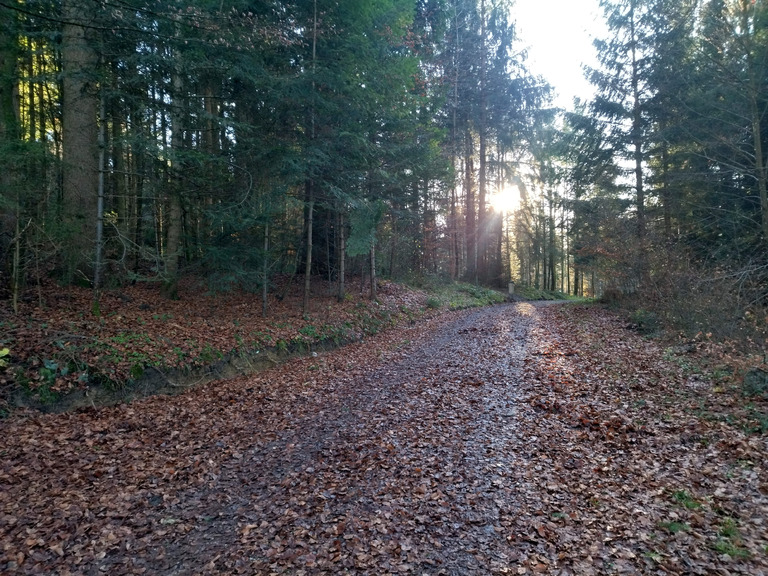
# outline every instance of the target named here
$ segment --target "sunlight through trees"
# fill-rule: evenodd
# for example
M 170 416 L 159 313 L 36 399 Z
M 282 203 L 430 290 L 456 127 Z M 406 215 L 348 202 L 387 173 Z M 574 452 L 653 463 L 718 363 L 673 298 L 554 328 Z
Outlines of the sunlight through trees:
M 328 5 L 287 1 L 168 4 L 151 0 L 98 5 L 85 0 L 29 0 L 0 6 L 0 119 L 3 287 L 15 302 L 26 287 L 45 281 L 116 287 L 127 282 L 157 282 L 172 299 L 180 275 L 200 277 L 214 290 L 244 289 L 262 292 L 265 312 L 273 277 L 304 276 L 307 309 L 311 308 L 312 275 L 330 280 L 343 300 L 349 275 L 365 278 L 375 299 L 377 277 L 462 279 L 503 288 L 509 279 L 537 288 L 596 296 L 606 291 L 673 295 L 667 286 L 696 285 L 695 277 L 740 278 L 738 284 L 719 286 L 742 303 L 763 304 L 768 230 L 768 158 L 766 154 L 766 79 L 768 72 L 768 16 L 765 5 L 744 0 L 604 0 L 605 36 L 596 40 L 597 66 L 586 71 L 596 95 L 566 111 L 553 108 L 548 82 L 530 72 L 515 27 L 515 5 L 505 0 L 349 0 Z

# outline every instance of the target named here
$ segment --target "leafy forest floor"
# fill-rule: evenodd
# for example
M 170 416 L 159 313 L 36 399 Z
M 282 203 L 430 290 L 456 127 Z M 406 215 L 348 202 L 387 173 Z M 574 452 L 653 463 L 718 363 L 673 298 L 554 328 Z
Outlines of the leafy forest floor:
M 340 307 L 316 301 L 312 318 L 274 311 L 266 327 L 272 341 L 300 348 L 319 330 L 339 326 L 364 338 L 340 349 L 317 352 L 258 372 L 194 387 L 174 397 L 156 396 L 110 407 L 51 414 L 16 408 L 0 424 L 0 573 L 33 574 L 768 574 L 768 481 L 766 474 L 768 402 L 758 393 L 746 398 L 740 377 L 744 361 L 726 347 L 700 339 L 673 343 L 651 340 L 631 330 L 621 317 L 596 305 L 512 303 L 478 309 L 436 312 L 461 303 L 391 284 L 383 288 L 381 307 L 354 298 Z M 187 302 L 146 304 L 130 293 L 102 303 L 100 323 L 132 322 L 132 330 L 166 346 L 156 349 L 139 339 L 126 341 L 122 354 L 159 354 L 185 341 L 207 342 L 223 356 L 247 334 L 247 314 L 261 315 L 258 306 L 240 307 L 234 296 L 215 299 L 189 293 Z M 90 300 L 82 295 L 86 313 L 71 312 L 66 325 L 49 318 L 42 341 L 60 351 L 76 346 L 90 312 Z M 63 357 L 37 351 L 40 367 L 60 373 Z M 23 340 L 17 326 L 9 348 L 17 361 Z M 65 386 L 69 370 L 42 383 Z M 129 373 L 138 361 L 119 367 Z
M 177 393 L 189 387 L 231 375 L 258 370 L 312 350 L 330 348 L 375 334 L 382 330 L 436 314 L 441 309 L 457 309 L 503 301 L 501 294 L 463 283 L 428 292 L 385 281 L 380 282 L 377 301 L 370 302 L 365 284 L 351 290 L 344 302 L 337 302 L 331 285 L 316 279 L 309 314 L 302 314 L 302 282 L 294 277 L 276 278 L 277 284 L 269 298 L 267 315 L 263 315 L 260 295 L 240 291 L 210 293 L 204 283 L 188 280 L 180 286 L 178 301 L 161 298 L 157 284 L 139 284 L 103 292 L 96 307 L 91 289 L 74 287 L 62 288 L 50 282 L 29 290 L 21 301 L 17 315 L 10 312 L 10 301 L 0 307 L 0 350 L 7 349 L 8 355 L 0 357 L 0 417 L 19 405 L 50 411 L 108 404 L 156 393 Z

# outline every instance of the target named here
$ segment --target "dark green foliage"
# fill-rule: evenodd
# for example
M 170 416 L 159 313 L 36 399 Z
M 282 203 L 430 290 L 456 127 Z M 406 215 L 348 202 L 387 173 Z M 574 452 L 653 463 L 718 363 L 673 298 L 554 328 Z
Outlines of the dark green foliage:
M 630 320 L 636 329 L 643 334 L 652 334 L 658 331 L 660 327 L 659 319 L 655 313 L 644 309 L 636 309 L 630 316 Z
M 748 397 L 761 396 L 768 399 L 768 373 L 760 369 L 755 368 L 751 370 L 744 375 L 743 386 L 743 393 Z
M 367 254 L 375 243 L 377 226 L 379 225 L 385 209 L 384 203 L 380 200 L 372 203 L 366 202 L 359 203 L 351 212 L 349 217 L 350 225 L 350 233 L 347 242 L 347 253 L 351 256 L 356 256 Z
M 2 158 L 15 168 L 4 172 L 1 190 L 3 260 L 15 259 L 12 274 L 1 279 L 17 295 L 26 283 L 52 275 L 58 282 L 116 287 L 129 282 L 157 282 L 168 297 L 176 298 L 181 275 L 202 275 L 212 290 L 261 290 L 265 307 L 274 274 L 322 274 L 344 298 L 344 274 L 364 272 L 366 276 L 468 275 L 485 283 L 503 284 L 508 271 L 502 251 L 503 223 L 489 207 L 489 197 L 512 173 L 511 155 L 520 149 L 547 89 L 526 71 L 507 0 L 381 0 L 222 2 L 199 0 L 182 4 L 143 0 L 118 7 L 97 5 L 90 0 L 29 0 L 0 8 L 0 125 Z M 61 91 L 61 85 L 81 86 L 83 109 Z M 462 197 L 478 199 L 464 218 Z M 57 159 L 73 157 L 81 170 Z
M 603 0 L 602 5 L 608 26 L 608 36 L 596 42 L 600 65 L 588 73 L 597 91 L 593 101 L 566 115 L 565 133 L 569 221 L 568 239 L 574 267 L 575 293 L 588 284 L 597 295 L 604 291 L 645 312 L 636 312 L 638 328 L 653 331 L 664 326 L 692 335 L 700 331 L 722 337 L 765 338 L 765 332 L 742 321 L 745 311 L 766 303 L 766 247 L 768 239 L 768 171 L 766 165 L 768 90 L 768 12 L 765 4 L 723 0 L 702 2 L 661 0 Z

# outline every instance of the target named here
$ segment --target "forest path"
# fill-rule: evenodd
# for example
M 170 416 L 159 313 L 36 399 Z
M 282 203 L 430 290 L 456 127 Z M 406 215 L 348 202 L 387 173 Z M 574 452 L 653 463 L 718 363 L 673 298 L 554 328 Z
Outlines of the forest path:
M 529 304 L 474 310 L 444 325 L 381 366 L 349 376 L 339 375 L 322 394 L 309 393 L 292 406 L 284 427 L 260 430 L 244 442 L 236 462 L 200 498 L 198 490 L 190 490 L 168 514 L 193 518 L 217 516 L 208 529 L 194 532 L 167 549 L 169 565 L 178 573 L 189 573 L 207 560 L 215 567 L 262 573 L 276 570 L 326 572 L 490 574 L 508 569 L 514 552 L 508 541 L 510 517 L 515 514 L 515 481 L 510 475 L 521 439 L 515 433 L 516 384 L 520 376 L 533 309 Z
M 744 398 L 724 391 L 721 382 L 692 371 L 693 353 L 686 348 L 681 357 L 626 329 L 626 322 L 599 307 L 515 304 L 452 313 L 387 332 L 332 352 L 301 359 L 258 374 L 209 384 L 175 397 L 152 397 L 123 406 L 58 415 L 21 414 L 0 423 L 0 571 L 4 574 L 259 574 L 554 574 L 768 574 L 767 436 L 748 431 L 749 420 L 726 422 Z M 756 399 L 746 418 L 761 407 Z
M 125 406 L 17 421 L 5 448 L 4 490 L 0 500 L 0 535 L 5 543 L 4 565 L 17 572 L 194 574 L 199 572 L 264 574 L 274 572 L 486 574 L 506 570 L 514 561 L 508 527 L 515 510 L 515 482 L 510 474 L 521 440 L 515 433 L 516 390 L 535 308 L 529 304 L 513 304 L 451 314 L 424 324 L 249 377 L 210 385 L 174 398 L 152 398 Z

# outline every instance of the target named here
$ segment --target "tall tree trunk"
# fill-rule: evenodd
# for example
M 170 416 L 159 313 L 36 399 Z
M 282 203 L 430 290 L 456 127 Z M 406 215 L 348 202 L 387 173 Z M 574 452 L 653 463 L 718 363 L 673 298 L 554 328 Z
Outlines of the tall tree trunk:
M 747 39 L 745 43 L 746 61 L 748 83 L 747 87 L 752 136 L 754 149 L 755 171 L 761 210 L 761 226 L 764 244 L 768 244 L 768 170 L 763 148 L 763 132 L 761 127 L 762 121 L 765 116 L 765 109 L 760 109 L 759 100 L 764 90 L 764 82 L 763 75 L 759 68 L 763 63 L 756 63 L 752 51 L 753 47 L 763 40 L 757 37 L 758 29 L 761 34 L 763 30 L 756 21 L 749 25 L 750 14 L 755 15 L 755 1 L 741 0 L 739 7 L 742 33 L 745 37 L 751 34 L 756 35 Z
M 632 139 L 636 197 L 637 221 L 638 259 L 640 278 L 644 281 L 647 273 L 646 254 L 646 228 L 645 205 L 645 194 L 643 178 L 643 138 L 642 115 L 640 96 L 640 72 L 637 51 L 637 37 L 635 16 L 633 11 L 630 17 L 631 58 L 632 74 L 631 82 L 632 86 Z
M 481 0 L 480 6 L 481 32 L 481 52 L 480 101 L 480 120 L 478 129 L 479 145 L 478 203 L 477 274 L 481 282 L 486 283 L 488 279 L 488 244 L 487 199 L 487 127 L 487 63 L 488 59 L 487 48 L 486 27 L 485 0 Z
M 28 51 L 26 55 L 25 62 L 27 68 L 26 73 L 28 77 L 26 89 L 26 96 L 23 100 L 26 105 L 28 126 L 27 133 L 29 139 L 34 141 L 37 137 L 37 114 L 35 82 L 34 79 L 36 78 L 34 53 L 35 47 L 35 42 L 30 39 L 29 44 Z
M 458 232 L 457 195 L 455 180 L 451 188 L 450 218 L 449 239 L 449 251 L 450 261 L 449 266 L 451 279 L 456 281 L 460 267 L 460 252 Z
M 304 277 L 303 314 L 308 316 L 310 308 L 311 274 L 312 268 L 314 201 L 314 190 L 315 182 L 311 176 L 306 182 L 306 195 L 307 207 L 306 228 L 307 232 L 306 243 L 305 272 Z M 311 86 L 312 90 L 311 94 L 312 102 L 310 109 L 310 130 L 309 132 L 310 142 L 314 141 L 316 136 L 315 129 L 315 110 L 314 101 L 316 89 L 315 79 L 317 55 L 317 31 L 318 27 L 317 0 L 313 0 L 313 7 L 312 55 L 312 82 Z
M 455 34 L 453 52 L 453 91 L 451 133 L 451 164 L 458 175 L 459 169 L 459 137 L 457 112 L 459 104 L 458 94 L 459 76 L 459 64 L 458 60 L 459 50 L 459 32 L 457 3 L 453 2 L 453 26 Z M 461 268 L 460 264 L 461 252 L 459 238 L 459 223 L 457 189 L 457 181 L 454 176 L 451 185 L 450 232 L 450 272 L 452 280 L 456 280 L 460 273 Z
M 389 246 L 388 262 L 389 266 L 390 276 L 396 275 L 398 270 L 396 262 L 396 258 L 398 255 L 398 246 L 397 239 L 400 233 L 398 226 L 398 220 L 393 217 L 391 224 L 392 228 L 391 235 L 391 239 Z M 401 208 L 396 206 L 395 212 Z
M 93 32 L 85 25 L 97 8 L 88 0 L 62 0 L 62 16 L 63 22 L 61 44 L 62 78 L 62 102 L 63 156 L 62 160 L 63 216 L 66 240 L 64 271 L 66 281 L 73 281 L 76 275 L 84 279 L 90 279 L 93 266 L 93 253 L 96 224 L 98 175 L 97 140 L 97 117 L 98 103 L 96 78 L 98 58 L 93 45 Z
M 371 278 L 370 289 L 370 298 L 373 302 L 377 297 L 377 287 L 376 264 L 376 243 L 375 236 L 371 243 L 370 256 L 370 274 Z
M 111 98 L 110 109 L 111 130 L 110 137 L 110 156 L 112 163 L 112 177 L 110 181 L 109 189 L 117 212 L 117 227 L 121 234 L 128 238 L 130 234 L 133 210 L 132 205 L 135 201 L 128 187 L 129 170 L 126 166 L 125 151 L 122 140 L 122 127 L 128 124 L 125 116 L 126 110 L 122 105 L 119 98 Z M 116 93 L 119 87 L 119 66 L 114 62 L 111 72 L 112 76 L 111 89 Z
M 52 103 L 45 98 L 45 83 L 41 81 L 36 84 L 37 92 L 37 98 L 39 105 L 39 118 L 38 127 L 39 133 L 38 137 L 39 141 L 44 142 L 46 138 L 47 119 L 46 115 L 47 111 L 51 109 Z M 46 55 L 43 51 L 44 47 L 42 45 L 36 56 L 38 74 L 42 75 L 47 71 L 45 61 Z
M 753 143 L 755 150 L 755 169 L 761 208 L 761 218 L 763 238 L 764 243 L 768 243 L 768 169 L 767 171 L 764 155 L 761 128 L 761 118 L 758 107 L 756 94 L 752 93 L 750 99 L 750 104 L 752 120 Z
M 94 269 L 93 286 L 95 294 L 95 306 L 97 307 L 99 303 L 99 295 L 102 285 L 104 215 L 105 205 L 105 183 L 106 161 L 106 97 L 103 91 L 100 97 L 98 142 L 99 147 L 98 164 L 98 188 L 97 211 L 96 248 Z
M 20 139 L 19 113 L 17 93 L 17 65 L 19 57 L 17 19 L 15 13 L 4 7 L 0 7 L 0 155 L 13 154 Z M 0 212 L 0 262 L 8 262 L 6 250 L 12 250 L 11 280 L 12 306 L 14 312 L 18 313 L 18 303 L 23 281 L 21 265 L 21 242 L 23 233 L 20 220 L 21 214 L 21 194 L 16 181 L 19 175 L 8 169 L 1 169 L 0 174 L 0 195 L 5 196 L 8 203 L 15 202 L 15 209 Z M 12 241 L 6 245 L 5 237 L 13 237 Z M 15 187 L 15 194 L 11 192 Z
M 309 180 L 306 184 L 307 207 L 306 228 L 306 248 L 304 278 L 304 289 L 302 310 L 304 315 L 308 315 L 310 311 L 311 278 L 312 264 L 313 240 L 314 201 L 313 181 Z
M 18 118 L 19 114 L 17 92 L 17 64 L 19 55 L 17 21 L 16 14 L 7 8 L 0 6 L 0 145 L 6 145 L 17 142 L 20 136 Z M 1 170 L 0 175 L 0 183 L 8 175 L 6 170 Z M 3 185 L 4 190 L 8 189 Z
M 338 280 L 338 289 L 337 298 L 338 302 L 343 302 L 346 295 L 345 280 L 346 268 L 345 270 L 346 250 L 346 239 L 343 214 L 339 211 L 337 218 L 338 239 L 339 244 L 338 249 L 338 259 L 339 263 Z
M 165 279 L 162 292 L 166 298 L 174 299 L 178 299 L 178 288 L 179 258 L 181 247 L 183 210 L 182 210 L 180 196 L 177 191 L 172 191 L 169 196 L 168 201 L 167 220 L 168 218 L 167 232 L 164 257 L 165 265 Z
M 131 161 L 130 165 L 133 169 L 134 175 L 131 180 L 131 191 L 132 195 L 135 200 L 131 215 L 129 238 L 130 238 L 132 247 L 132 257 L 129 265 L 134 274 L 138 274 L 141 250 L 144 246 L 143 221 L 144 201 L 145 163 L 146 159 L 143 154 L 139 154 L 134 151 L 131 157 Z
M 570 294 L 571 290 L 570 239 L 569 240 L 568 225 L 565 203 L 561 207 L 561 225 L 562 247 L 562 268 L 561 273 L 564 278 L 565 283 L 561 291 L 566 294 Z
M 179 184 L 183 168 L 179 153 L 184 147 L 184 138 L 183 119 L 185 110 L 183 93 L 184 89 L 184 83 L 179 71 L 174 71 L 173 85 L 174 89 L 171 117 L 171 152 L 172 164 L 165 185 L 169 190 L 167 213 L 167 233 L 163 257 L 165 269 L 165 275 L 162 292 L 165 297 L 172 299 L 178 299 L 178 285 L 179 263 L 182 246 L 182 226 L 183 214 Z
M 466 210 L 465 220 L 466 248 L 467 256 L 466 271 L 467 279 L 472 282 L 477 282 L 477 238 L 476 231 L 477 229 L 475 195 L 473 174 L 474 168 L 473 162 L 474 142 L 471 132 L 467 127 L 465 135 L 465 164 L 464 179 Z
M 549 203 L 549 284 L 548 289 L 554 291 L 557 289 L 556 267 L 556 231 L 554 209 L 554 198 L 550 196 Z M 551 196 L 554 192 L 550 192 Z
M 667 243 L 671 243 L 672 239 L 672 197 L 669 179 L 669 151 L 667 141 L 661 143 L 661 193 L 663 213 L 664 229 L 664 236 Z
M 218 157 L 222 150 L 222 142 L 228 139 L 222 135 L 219 119 L 221 115 L 220 95 L 221 89 L 219 77 L 212 74 L 206 74 L 204 81 L 204 88 L 205 126 L 204 135 L 205 151 L 213 157 Z M 199 204 L 196 211 L 195 234 L 197 247 L 196 257 L 200 258 L 203 254 L 203 247 L 207 237 L 211 234 L 210 223 L 205 214 L 206 210 L 204 206 L 214 205 L 215 189 L 218 185 L 215 179 L 211 188 Z M 249 181 L 247 186 L 254 186 L 253 182 Z
M 582 272 L 578 267 L 574 266 L 574 272 L 573 295 L 576 296 L 583 296 L 583 292 L 581 284 L 582 280 Z
M 262 316 L 266 318 L 268 311 L 268 298 L 269 264 L 269 241 L 270 227 L 267 222 L 264 227 L 263 247 L 262 270 L 262 285 L 261 289 L 262 295 Z

